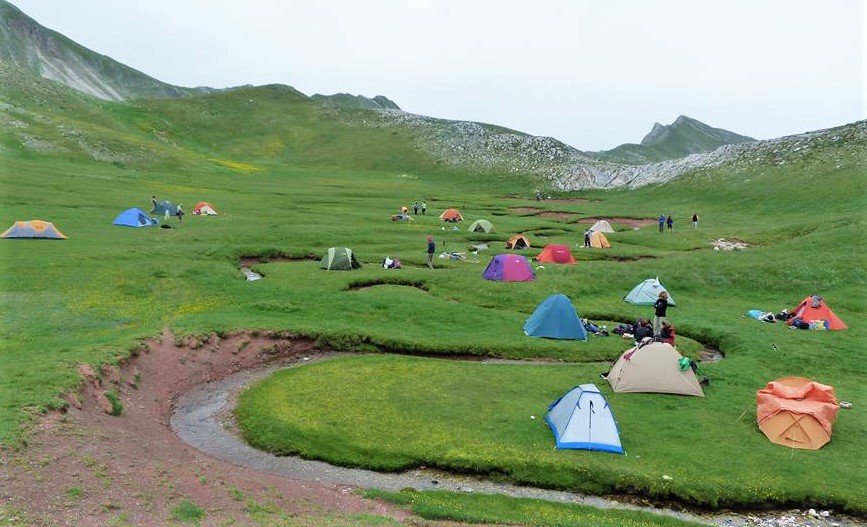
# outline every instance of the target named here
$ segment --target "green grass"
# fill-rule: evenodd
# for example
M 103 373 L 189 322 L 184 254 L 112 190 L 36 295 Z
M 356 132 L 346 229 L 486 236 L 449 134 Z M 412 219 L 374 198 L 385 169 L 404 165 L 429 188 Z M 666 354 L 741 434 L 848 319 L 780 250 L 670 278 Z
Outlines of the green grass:
M 326 460 L 335 464 L 396 472 L 424 465 L 454 472 L 467 472 L 524 484 L 589 493 L 636 493 L 660 499 L 672 498 L 706 507 L 757 506 L 762 504 L 819 503 L 835 507 L 856 507 L 865 501 L 864 474 L 845 469 L 860 454 L 862 434 L 850 414 L 840 415 L 833 442 L 820 452 L 793 451 L 771 444 L 755 427 L 754 392 L 727 363 L 701 367 L 714 380 L 702 398 L 652 394 L 613 394 L 599 374 L 608 370 L 608 364 L 546 365 L 529 366 L 464 363 L 434 359 L 386 356 L 343 358 L 279 372 L 242 394 L 236 413 L 246 438 L 253 446 L 279 453 Z M 543 420 L 548 405 L 576 384 L 595 381 L 608 398 L 617 419 L 626 457 L 601 453 L 554 450 L 552 434 Z M 809 479 L 791 481 L 796 473 L 810 473 Z
M 571 385 L 598 379 L 599 365 L 491 367 L 478 373 L 513 372 L 495 379 L 527 407 L 502 408 L 502 422 L 479 429 L 466 393 L 472 386 L 458 383 L 481 365 L 407 359 L 357 358 L 358 367 L 389 360 L 410 378 L 384 379 L 374 371 L 355 386 L 345 386 L 344 372 L 328 372 L 351 402 L 340 411 L 353 419 L 336 425 L 361 429 L 364 422 L 380 443 L 340 439 L 339 427 L 319 431 L 314 423 L 292 423 L 299 411 L 324 416 L 326 397 L 307 401 L 273 420 L 294 430 L 284 451 L 300 451 L 319 433 L 323 443 L 309 455 L 353 464 L 364 444 L 370 444 L 369 460 L 390 469 L 421 462 L 549 486 L 628 491 L 706 504 L 834 504 L 838 508 L 864 513 L 867 466 L 858 447 L 867 441 L 863 360 L 865 299 L 865 140 L 853 133 L 780 166 L 763 160 L 750 167 L 701 171 L 669 184 L 632 191 L 582 192 L 591 203 L 550 203 L 501 197 L 532 196 L 535 180 L 492 173 L 466 173 L 440 166 L 414 147 L 413 132 L 348 126 L 287 88 L 265 87 L 185 99 L 115 103 L 95 100 L 46 82 L 17 77 L 0 67 L 0 118 L 13 125 L 0 128 L 0 225 L 33 218 L 52 220 L 70 239 L 62 242 L 1 241 L 0 254 L 0 445 L 20 445 L 33 415 L 66 405 L 60 394 L 79 385 L 76 364 L 116 362 L 167 326 L 180 335 L 249 329 L 274 329 L 317 338 L 323 347 L 425 354 L 542 358 L 588 363 L 615 358 L 627 345 L 616 336 L 579 343 L 525 338 L 521 326 L 540 301 L 556 291 L 569 295 L 581 315 L 608 322 L 650 315 L 650 309 L 626 305 L 621 299 L 638 281 L 658 275 L 679 302 L 670 313 L 683 351 L 694 356 L 703 341 L 722 348 L 729 358 L 707 369 L 713 381 L 705 400 L 644 396 L 611 398 L 630 453 L 626 458 L 583 453 L 554 453 L 540 419 L 528 430 L 529 418 Z M 654 227 L 612 233 L 610 251 L 576 250 L 578 266 L 546 266 L 533 283 L 494 283 L 480 279 L 486 264 L 513 232 L 530 231 L 533 243 L 577 243 L 585 225 L 508 213 L 513 206 L 533 206 L 591 216 L 653 217 L 671 213 L 678 222 L 674 233 L 658 234 Z M 769 444 L 754 427 L 754 392 L 770 380 L 796 373 L 836 386 L 840 398 L 855 402 L 855 411 L 841 411 L 831 444 L 817 452 L 793 452 Z M 435 411 L 442 422 L 437 444 L 416 439 L 397 448 L 363 410 L 372 408 L 362 395 L 386 381 L 403 382 L 406 405 L 391 407 L 390 422 L 398 425 Z M 817 291 L 851 327 L 840 333 L 796 332 L 742 318 L 748 308 L 779 310 Z M 208 219 L 189 216 L 172 230 L 115 228 L 111 220 L 127 207 L 147 207 L 151 194 L 191 206 L 206 199 L 223 214 Z M 312 260 L 258 264 L 265 279 L 247 284 L 235 266 L 240 255 L 321 255 L 330 246 L 353 247 L 365 267 L 354 272 L 323 272 Z M 435 272 L 424 269 L 425 236 L 433 233 L 440 249 L 463 250 L 476 240 L 489 240 L 493 249 L 462 263 L 438 260 Z M 426 199 L 430 214 L 410 224 L 392 223 L 389 215 L 416 199 Z M 435 215 L 453 205 L 461 208 L 467 220 L 458 231 L 444 230 Z M 744 239 L 755 247 L 739 253 L 712 252 L 709 241 L 723 237 Z M 509 456 L 484 458 L 482 445 L 490 445 L 505 428 L 511 435 L 500 446 Z M 492 220 L 497 231 L 488 236 L 465 232 L 477 217 Z M 402 259 L 405 269 L 385 271 L 376 266 L 386 254 Z M 513 452 L 522 445 L 539 445 L 522 463 Z M 694 210 L 703 218 L 698 232 L 685 227 Z M 439 395 L 429 409 L 420 402 L 422 390 Z M 496 390 L 483 390 L 474 404 L 491 403 Z M 350 291 L 357 282 L 389 284 Z M 429 378 L 418 379 L 412 369 L 423 365 Z M 620 263 L 610 257 L 654 256 Z M 304 379 L 312 369 L 285 374 Z M 444 412 L 451 400 L 460 414 Z
M 575 504 L 561 503 L 532 499 L 518 499 L 497 495 L 475 494 L 460 494 L 442 491 L 430 491 L 420 492 L 407 490 L 400 493 L 368 490 L 365 497 L 382 499 L 391 503 L 410 507 L 414 514 L 430 520 L 446 520 L 485 524 L 530 525 L 537 527 L 633 527 L 656 526 L 685 527 L 699 524 L 648 513 L 622 510 L 607 510 Z
M 187 499 L 184 499 L 171 509 L 170 514 L 171 519 L 183 523 L 194 523 L 198 524 L 205 516 L 205 511 L 193 502 Z

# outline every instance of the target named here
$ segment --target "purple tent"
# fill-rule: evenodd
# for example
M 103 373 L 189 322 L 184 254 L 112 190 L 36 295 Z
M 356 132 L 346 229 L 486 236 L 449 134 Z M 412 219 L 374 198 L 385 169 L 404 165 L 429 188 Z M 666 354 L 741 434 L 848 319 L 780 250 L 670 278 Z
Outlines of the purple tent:
M 483 277 L 488 280 L 501 281 L 530 281 L 535 279 L 535 274 L 524 256 L 513 254 L 501 254 L 493 257 L 491 261 L 484 272 Z

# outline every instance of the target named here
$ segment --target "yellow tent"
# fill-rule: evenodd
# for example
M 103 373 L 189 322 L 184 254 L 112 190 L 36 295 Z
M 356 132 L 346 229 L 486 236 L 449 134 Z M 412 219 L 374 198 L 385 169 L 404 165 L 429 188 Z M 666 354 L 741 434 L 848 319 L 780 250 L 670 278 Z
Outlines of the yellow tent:
M 610 243 L 602 232 L 594 231 L 590 237 L 590 244 L 592 248 L 609 248 L 611 247 Z

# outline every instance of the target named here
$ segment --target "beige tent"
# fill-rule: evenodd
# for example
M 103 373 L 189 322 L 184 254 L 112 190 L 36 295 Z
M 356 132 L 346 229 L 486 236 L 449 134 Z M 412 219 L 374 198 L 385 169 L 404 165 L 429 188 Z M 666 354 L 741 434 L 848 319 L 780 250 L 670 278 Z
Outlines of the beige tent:
M 642 392 L 678 394 L 704 397 L 703 391 L 691 367 L 681 370 L 680 363 L 681 355 L 671 344 L 658 342 L 653 342 L 642 346 L 630 349 L 623 353 L 607 375 L 607 379 L 615 392 Z
M 592 248 L 609 248 L 611 247 L 610 243 L 602 232 L 595 231 L 590 234 L 590 244 Z
M 599 220 L 589 229 L 596 232 L 610 233 L 615 231 L 610 224 L 605 220 Z

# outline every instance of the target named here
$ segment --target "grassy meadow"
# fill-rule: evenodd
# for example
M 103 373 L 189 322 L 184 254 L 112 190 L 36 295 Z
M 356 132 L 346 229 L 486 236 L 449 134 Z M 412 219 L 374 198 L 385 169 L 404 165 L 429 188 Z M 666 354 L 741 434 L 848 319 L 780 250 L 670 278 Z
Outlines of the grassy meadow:
M 178 335 L 273 328 L 316 337 L 324 347 L 349 351 L 555 359 L 585 364 L 498 366 L 400 356 L 357 356 L 277 374 L 245 394 L 238 412 L 246 437 L 259 447 L 388 471 L 422 464 L 543 486 L 599 492 L 632 492 L 709 506 L 818 504 L 867 513 L 867 465 L 861 452 L 867 438 L 867 369 L 863 363 L 865 142 L 811 150 L 782 166 L 764 162 L 736 171 L 721 168 L 695 173 L 670 184 L 631 191 L 582 192 L 588 203 L 529 200 L 537 180 L 446 169 L 413 148 L 412 134 L 342 125 L 338 118 L 286 88 L 268 87 L 186 99 L 116 103 L 97 101 L 49 84 L 5 76 L 0 88 L 0 117 L 9 125 L 0 130 L 0 225 L 33 218 L 51 221 L 70 238 L 65 241 L 2 240 L 0 244 L 0 445 L 21 445 L 32 415 L 65 404 L 59 394 L 78 385 L 76 364 L 114 362 L 167 325 Z M 555 342 L 524 337 L 521 326 L 539 302 L 556 291 L 569 295 L 581 315 L 606 322 L 651 315 L 651 309 L 625 304 L 621 299 L 638 281 L 657 275 L 679 302 L 668 314 L 678 331 L 678 346 L 693 357 L 705 343 L 725 351 L 725 361 L 701 367 L 712 380 L 704 399 L 619 394 L 610 398 L 629 456 L 556 451 L 541 418 L 548 404 L 577 383 L 602 381 L 597 376 L 628 344 L 615 336 L 579 342 Z M 755 392 L 769 381 L 785 375 L 803 375 L 834 386 L 855 408 L 840 411 L 831 443 L 818 452 L 791 451 L 769 443 L 755 426 Z M 676 230 L 660 235 L 655 227 L 611 233 L 606 252 L 576 248 L 576 267 L 544 266 L 533 283 L 494 283 L 480 279 L 487 261 L 513 232 L 526 232 L 534 244 L 579 242 L 585 216 L 654 217 L 673 213 Z M 811 293 L 821 294 L 850 328 L 840 332 L 801 332 L 742 318 L 747 309 L 789 309 Z M 188 212 L 198 200 L 212 203 L 221 216 L 171 219 L 172 229 L 115 227 L 111 220 L 128 207 L 148 208 L 151 194 L 183 204 Z M 351 246 L 365 267 L 354 272 L 324 272 L 311 260 L 258 264 L 263 280 L 246 283 L 237 268 L 239 256 L 321 256 L 329 246 Z M 424 267 L 426 234 L 434 235 L 439 249 L 466 251 L 470 244 L 488 240 L 493 248 L 463 261 L 437 260 L 434 272 Z M 408 224 L 391 222 L 389 216 L 416 199 L 427 200 L 428 215 Z M 745 240 L 754 246 L 742 252 L 714 252 L 708 242 L 722 237 Z M 435 217 L 446 207 L 460 207 L 467 221 L 453 232 Z M 529 206 L 575 214 L 563 222 L 510 209 Z M 468 233 L 465 226 L 478 217 L 494 222 L 492 234 Z M 404 270 L 382 270 L 377 263 L 387 255 L 402 259 Z M 695 232 L 687 223 L 695 210 L 703 221 Z

